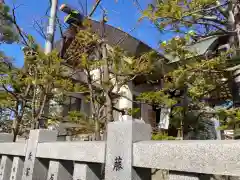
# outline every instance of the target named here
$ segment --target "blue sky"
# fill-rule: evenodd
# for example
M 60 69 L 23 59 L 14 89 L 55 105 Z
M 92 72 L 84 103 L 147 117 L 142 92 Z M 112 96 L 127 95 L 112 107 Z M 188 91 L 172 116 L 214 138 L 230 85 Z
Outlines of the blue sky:
M 156 29 L 149 21 L 145 20 L 138 22 L 138 20 L 141 15 L 136 5 L 134 5 L 133 0 L 102 0 L 101 4 L 103 8 L 107 10 L 108 18 L 109 19 L 108 24 L 121 28 L 124 31 L 129 33 L 133 36 L 147 44 L 152 47 L 156 49 L 158 48 L 158 44 L 160 40 L 165 40 L 170 38 L 172 34 L 160 34 Z M 19 6 L 16 11 L 17 20 L 19 25 L 23 28 L 24 31 L 32 35 L 40 45 L 44 46 L 44 40 L 36 31 L 33 26 L 34 20 L 47 22 L 47 18 L 45 15 L 49 0 L 5 0 L 7 4 L 11 6 L 15 3 L 15 6 Z M 23 55 L 21 50 L 21 46 L 16 44 L 12 45 L 2 45 L 0 48 L 9 56 L 13 57 L 15 60 L 15 64 L 20 68 L 23 64 Z M 65 3 L 70 5 L 74 8 L 81 10 L 81 5 L 77 2 L 81 1 L 85 7 L 85 0 L 59 0 L 59 5 Z M 93 17 L 93 19 L 97 20 L 101 19 L 102 14 L 100 8 L 98 8 Z M 142 9 L 146 8 L 147 4 L 151 2 L 151 0 L 139 0 Z M 95 1 L 95 0 L 88 0 L 87 6 L 89 12 Z M 64 14 L 62 12 L 58 12 L 59 19 L 63 21 Z M 59 39 L 59 31 L 56 34 L 55 40 Z M 135 26 L 136 28 L 135 30 L 131 31 Z

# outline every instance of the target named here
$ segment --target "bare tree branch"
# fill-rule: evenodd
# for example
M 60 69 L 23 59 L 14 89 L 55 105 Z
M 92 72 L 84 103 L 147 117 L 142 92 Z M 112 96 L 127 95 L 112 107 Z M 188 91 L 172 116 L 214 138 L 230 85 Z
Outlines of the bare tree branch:
M 14 8 L 12 10 L 12 14 L 13 18 L 9 17 L 6 17 L 7 19 L 8 20 L 15 25 L 16 28 L 19 34 L 23 41 L 23 44 L 27 46 L 29 46 L 27 39 L 26 41 L 26 36 L 24 32 L 22 30 L 18 24 L 16 20 L 16 17 L 15 12 L 16 8 L 20 7 L 19 6 L 15 7 L 14 5 Z
M 122 43 L 127 39 L 128 35 L 129 34 L 132 33 L 135 29 L 136 31 L 136 29 L 140 24 L 140 22 L 138 22 L 128 33 L 128 34 L 126 33 L 125 32 L 124 36 L 120 37 L 118 41 L 113 45 L 116 46 L 117 46 Z
M 200 9 L 187 13 L 183 18 L 190 16 L 194 14 L 203 12 L 206 11 L 204 12 L 209 11 L 211 11 L 215 9 L 219 9 L 218 8 L 226 5 L 230 2 L 227 1 L 222 4 L 218 4 L 214 6 L 207 8 Z
M 222 4 L 218 1 L 216 1 L 216 4 L 219 5 L 217 8 L 220 13 L 227 19 L 228 18 L 228 14 L 226 10 L 226 8 L 225 10 L 223 6 L 226 4 L 220 5 Z M 227 3 L 229 3 L 228 1 Z
M 101 0 L 97 0 L 95 4 L 96 5 L 94 5 L 92 10 L 88 16 L 89 17 L 91 17 L 94 13 L 101 2 Z
M 133 2 L 137 7 L 138 9 L 142 14 L 143 10 L 138 0 L 133 0 Z
M 208 21 L 212 21 L 211 22 L 223 25 L 225 25 L 227 21 L 224 21 L 220 20 L 215 16 L 203 16 L 198 18 L 200 19 Z
M 85 11 L 82 3 L 81 0 L 78 0 L 78 4 L 79 4 L 84 15 L 85 14 L 87 13 Z M 87 11 L 87 10 L 86 9 L 86 11 Z
M 52 4 L 52 0 L 49 0 L 49 5 L 45 13 L 45 15 L 49 15 L 48 14 L 51 8 Z
M 8 88 L 3 84 L 1 84 L 1 85 L 6 92 L 10 94 L 17 100 L 19 99 L 18 95 L 13 92 L 14 91 L 8 90 Z
M 181 21 L 189 24 L 193 24 L 206 25 L 211 26 L 221 31 L 222 31 L 227 34 L 236 33 L 235 31 L 229 31 L 225 29 L 224 28 L 219 26 L 219 25 L 213 23 L 207 22 L 201 22 L 195 21 L 183 20 Z
M 64 38 L 63 29 L 62 24 L 61 24 L 59 19 L 60 18 L 56 17 L 57 25 L 58 25 L 61 36 L 61 38 Z
M 40 24 L 37 20 L 34 20 L 33 28 L 34 26 L 34 28 L 44 40 L 45 39 L 47 38 L 45 32 L 44 31 L 44 27 L 41 25 Z

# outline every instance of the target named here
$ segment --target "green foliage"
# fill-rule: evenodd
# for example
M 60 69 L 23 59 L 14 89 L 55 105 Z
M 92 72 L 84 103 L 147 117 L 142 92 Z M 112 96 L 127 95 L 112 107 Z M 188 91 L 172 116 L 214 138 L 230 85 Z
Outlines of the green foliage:
M 158 134 L 153 134 L 152 136 L 152 140 L 175 140 L 176 138 L 177 137 L 168 136 L 167 134 L 163 133 L 156 133 Z
M 171 96 L 169 95 L 162 90 L 158 91 L 156 91 L 148 92 L 141 93 L 141 95 L 137 97 L 140 101 L 144 101 L 148 103 L 157 104 L 162 104 L 164 106 L 170 107 L 177 103 L 178 102 L 174 99 L 172 99 L 168 96 Z
M 63 119 L 61 113 L 51 112 L 46 118 L 44 113 L 47 103 L 50 99 L 55 102 L 55 106 L 59 106 L 49 109 L 57 109 L 62 103 L 69 92 L 73 92 L 82 86 L 75 83 L 71 80 L 71 74 L 66 66 L 63 65 L 63 60 L 58 56 L 58 52 L 53 51 L 47 55 L 41 51 L 34 41 L 33 37 L 29 36 L 29 44 L 30 46 L 23 49 L 25 55 L 24 60 L 24 68 L 20 69 L 10 66 L 4 62 L 1 62 L 1 66 L 6 68 L 1 68 L 1 74 L 3 74 L 0 78 L 0 86 L 4 88 L 4 90 L 0 92 L 0 103 L 1 108 L 9 110 L 14 113 L 14 125 L 13 129 L 15 129 L 17 134 L 29 128 L 38 128 L 40 120 L 48 121 L 52 123 L 55 122 L 61 122 Z
M 12 43 L 17 41 L 18 39 L 18 34 L 13 23 L 13 18 L 10 13 L 10 8 L 4 4 L 2 3 L 0 6 L 0 32 L 1 36 L 0 37 L 0 42 L 3 43 Z
M 66 57 L 71 65 L 72 64 L 73 68 L 82 69 L 86 73 L 87 81 L 85 87 L 80 88 L 78 92 L 86 93 L 90 93 L 86 95 L 90 102 L 96 104 L 92 107 L 93 115 L 96 120 L 101 119 L 101 121 L 105 119 L 106 114 L 101 112 L 105 110 L 107 105 L 103 105 L 106 103 L 106 94 L 108 94 L 112 105 L 111 110 L 111 114 L 114 108 L 116 111 L 115 103 L 117 103 L 118 99 L 125 95 L 121 93 L 121 88 L 127 85 L 127 83 L 131 81 L 138 76 L 149 74 L 151 73 L 154 63 L 157 58 L 157 52 L 151 52 L 138 57 L 129 56 L 127 53 L 117 46 L 115 47 L 110 47 L 106 44 L 106 49 L 104 47 L 105 42 L 99 37 L 91 32 L 90 29 L 87 28 L 83 30 L 79 30 L 74 41 L 67 50 Z M 107 56 L 106 58 L 102 57 L 105 50 Z M 128 110 L 130 114 L 135 113 L 131 111 L 133 110 Z M 95 76 L 98 71 L 99 75 Z M 106 66 L 108 71 L 106 74 Z M 121 112 L 125 110 L 119 110 Z
M 10 117 L 10 115 L 15 114 L 15 115 L 21 110 L 19 110 L 22 103 L 21 99 L 25 98 L 24 93 L 20 94 L 20 90 L 25 91 L 26 89 L 22 87 L 24 83 L 20 80 L 22 75 L 21 70 L 15 68 L 12 63 L 11 58 L 4 56 L 4 52 L 0 52 L 0 75 L 1 73 L 0 80 L 0 108 L 2 113 L 0 119 L 1 117 L 1 128 L 8 130 L 4 132 L 10 132 L 12 129 L 12 121 L 8 121 Z M 10 12 L 10 8 L 2 2 L 0 5 L 0 44 L 10 44 L 18 42 L 19 38 L 19 34 L 18 34 L 16 21 Z M 17 118 L 23 117 L 23 114 L 19 115 L 14 117 Z
M 166 1 L 156 1 L 156 6 L 150 5 L 144 12 L 142 18 L 146 17 L 153 21 L 156 26 L 158 27 L 161 32 L 168 31 L 173 31 L 179 33 L 185 34 L 187 29 L 192 29 L 196 30 L 200 33 L 210 33 L 208 29 L 215 31 L 224 29 L 224 22 L 226 26 L 225 14 L 220 11 L 218 5 L 222 4 L 222 7 L 225 7 L 227 3 L 222 2 L 214 0 L 194 0 L 190 1 L 184 0 L 168 0 Z
M 66 127 L 68 131 L 72 134 L 90 133 L 94 133 L 95 127 L 94 120 L 89 117 L 85 114 L 81 112 L 77 111 L 70 111 L 67 116 L 64 117 L 64 119 L 60 117 L 56 116 L 53 116 L 48 119 L 48 125 L 56 125 L 60 123 L 68 123 L 70 127 Z
M 156 5 L 150 4 L 143 14 L 141 19 L 146 18 L 150 19 L 158 28 L 160 32 L 170 31 L 179 35 L 171 40 L 162 42 L 161 47 L 164 53 L 170 55 L 178 60 L 176 69 L 166 74 L 163 84 L 163 89 L 159 91 L 143 93 L 139 98 L 155 105 L 171 107 L 171 123 L 178 128 L 183 128 L 180 124 L 190 124 L 194 128 L 194 134 L 199 137 L 204 138 L 195 131 L 197 128 L 201 129 L 209 128 L 210 126 L 205 126 L 210 118 L 217 115 L 221 121 L 222 129 L 234 128 L 239 122 L 239 108 L 226 109 L 222 108 L 209 112 L 207 109 L 213 105 L 209 103 L 209 99 L 220 98 L 219 95 L 229 83 L 232 78 L 232 74 L 227 70 L 231 70 L 233 66 L 239 65 L 239 57 L 237 49 L 239 40 L 235 37 L 227 43 L 232 47 L 230 51 L 220 54 L 211 54 L 215 57 L 208 57 L 207 61 L 204 57 L 199 57 L 198 55 L 188 51 L 191 47 L 192 43 L 200 41 L 204 38 L 222 36 L 232 36 L 231 32 L 236 30 L 236 23 L 239 24 L 238 13 L 235 8 L 239 6 L 239 3 L 232 5 L 233 1 L 198 0 L 189 1 L 183 0 L 169 0 L 165 1 L 156 1 Z M 226 97 L 222 100 L 227 100 L 232 97 Z M 202 117 L 202 113 L 210 117 Z M 174 104 L 179 105 L 174 107 Z
M 140 110 L 140 108 L 133 108 L 131 109 L 127 109 L 128 116 L 129 115 L 134 117 Z
M 1 77 L 1 85 L 5 86 L 5 91 L 2 92 L 0 101 L 1 107 L 6 108 L 14 112 L 16 125 L 17 133 L 33 127 L 38 128 L 40 122 L 44 120 L 46 125 L 52 125 L 67 121 L 79 125 L 83 128 L 74 128 L 74 132 L 86 131 L 91 132 L 98 126 L 102 128 L 105 121 L 105 112 L 106 92 L 115 96 L 109 95 L 113 104 L 121 95 L 120 91 L 121 87 L 125 85 L 139 75 L 150 73 L 152 67 L 153 61 L 156 57 L 156 53 L 145 54 L 138 58 L 128 56 L 124 51 L 117 47 L 111 47 L 107 46 L 107 58 L 104 59 L 102 55 L 104 42 L 101 41 L 99 37 L 93 34 L 87 29 L 84 30 L 80 30 L 75 39 L 66 53 L 66 61 L 58 57 L 58 52 L 53 51 L 47 56 L 35 42 L 33 36 L 28 36 L 28 46 L 23 49 L 25 55 L 24 60 L 24 69 L 19 69 L 13 68 L 3 64 L 6 68 L 1 69 L 1 73 L 6 75 Z M 59 106 L 65 102 L 69 92 L 76 92 L 85 95 L 85 100 L 93 104 L 92 109 L 93 117 L 88 117 L 79 112 L 70 112 L 66 117 L 62 117 L 61 110 L 59 112 Z M 102 67 L 106 65 L 106 59 L 108 66 L 108 81 L 103 80 L 103 72 L 100 73 L 100 78 L 96 80 L 92 70 L 97 70 L 101 71 Z M 71 77 L 80 71 L 85 72 L 87 81 L 85 83 L 73 81 Z M 50 103 L 50 112 L 47 117 L 44 112 L 49 100 L 55 103 Z M 13 88 L 10 92 L 6 87 L 9 86 Z M 65 66 L 66 62 L 73 67 Z
M 81 131 L 85 133 L 87 132 L 90 133 L 94 133 L 95 127 L 94 120 L 91 118 L 87 116 L 82 112 L 74 111 L 70 111 L 68 117 L 68 121 L 71 122 L 75 123 L 81 126 L 81 127 L 78 128 L 74 131 Z
M 216 111 L 216 113 L 218 116 L 222 125 L 220 128 L 220 130 L 232 129 L 236 128 L 234 127 L 240 123 L 240 109 L 238 108 L 225 109 L 221 108 Z
M 225 78 L 228 79 L 230 75 L 226 70 L 230 64 L 228 59 L 230 52 L 226 52 L 206 60 L 189 51 L 187 43 L 189 39 L 188 35 L 181 37 L 177 37 L 170 40 L 162 42 L 161 48 L 163 49 L 164 53 L 170 54 L 174 57 L 178 57 L 179 60 L 177 68 L 170 72 L 166 73 L 162 82 L 163 86 L 161 90 L 143 93 L 137 98 L 142 101 L 161 107 L 167 107 L 171 108 L 171 124 L 181 129 L 183 124 L 191 126 L 194 130 L 198 128 L 200 133 L 200 126 L 196 125 L 203 121 L 206 124 L 196 112 L 203 112 L 208 114 L 206 107 L 212 106 L 204 100 L 211 98 L 216 92 L 220 92 L 222 86 L 227 83 L 221 79 Z M 206 138 L 208 135 L 214 137 L 210 134 L 205 136 L 194 132 L 195 135 L 202 138 Z M 207 131 L 207 127 L 201 125 L 205 131 Z

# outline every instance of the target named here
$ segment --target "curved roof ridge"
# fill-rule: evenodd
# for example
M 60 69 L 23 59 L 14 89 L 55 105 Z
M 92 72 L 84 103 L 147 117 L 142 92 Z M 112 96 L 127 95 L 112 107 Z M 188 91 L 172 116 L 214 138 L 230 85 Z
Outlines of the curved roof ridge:
M 137 56 L 143 53 L 148 52 L 152 50 L 156 51 L 156 50 L 152 48 L 148 45 L 135 37 L 124 31 L 109 24 L 106 24 L 105 27 L 105 38 L 107 42 L 110 46 L 115 46 L 117 45 L 124 50 L 132 55 Z M 95 33 L 100 36 L 101 34 L 101 24 L 99 21 L 91 19 L 89 19 L 91 23 L 91 29 L 93 33 Z M 60 51 L 61 47 L 62 40 L 60 40 L 55 43 L 55 48 Z M 162 54 L 157 51 L 159 53 L 159 56 L 163 56 Z M 69 27 L 68 30 L 65 32 L 70 31 Z

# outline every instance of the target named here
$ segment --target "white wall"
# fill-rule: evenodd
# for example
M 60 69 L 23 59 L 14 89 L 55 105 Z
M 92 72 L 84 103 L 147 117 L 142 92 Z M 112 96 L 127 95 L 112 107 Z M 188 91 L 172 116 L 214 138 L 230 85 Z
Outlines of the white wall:
M 132 107 L 133 94 L 132 91 L 132 84 L 131 82 L 129 83 L 128 84 L 121 87 L 119 93 L 123 95 L 123 97 L 119 98 L 117 103 L 116 106 L 119 109 L 131 109 Z M 114 119 L 117 120 L 124 121 L 124 118 L 123 118 L 121 113 L 115 111 L 114 114 Z

